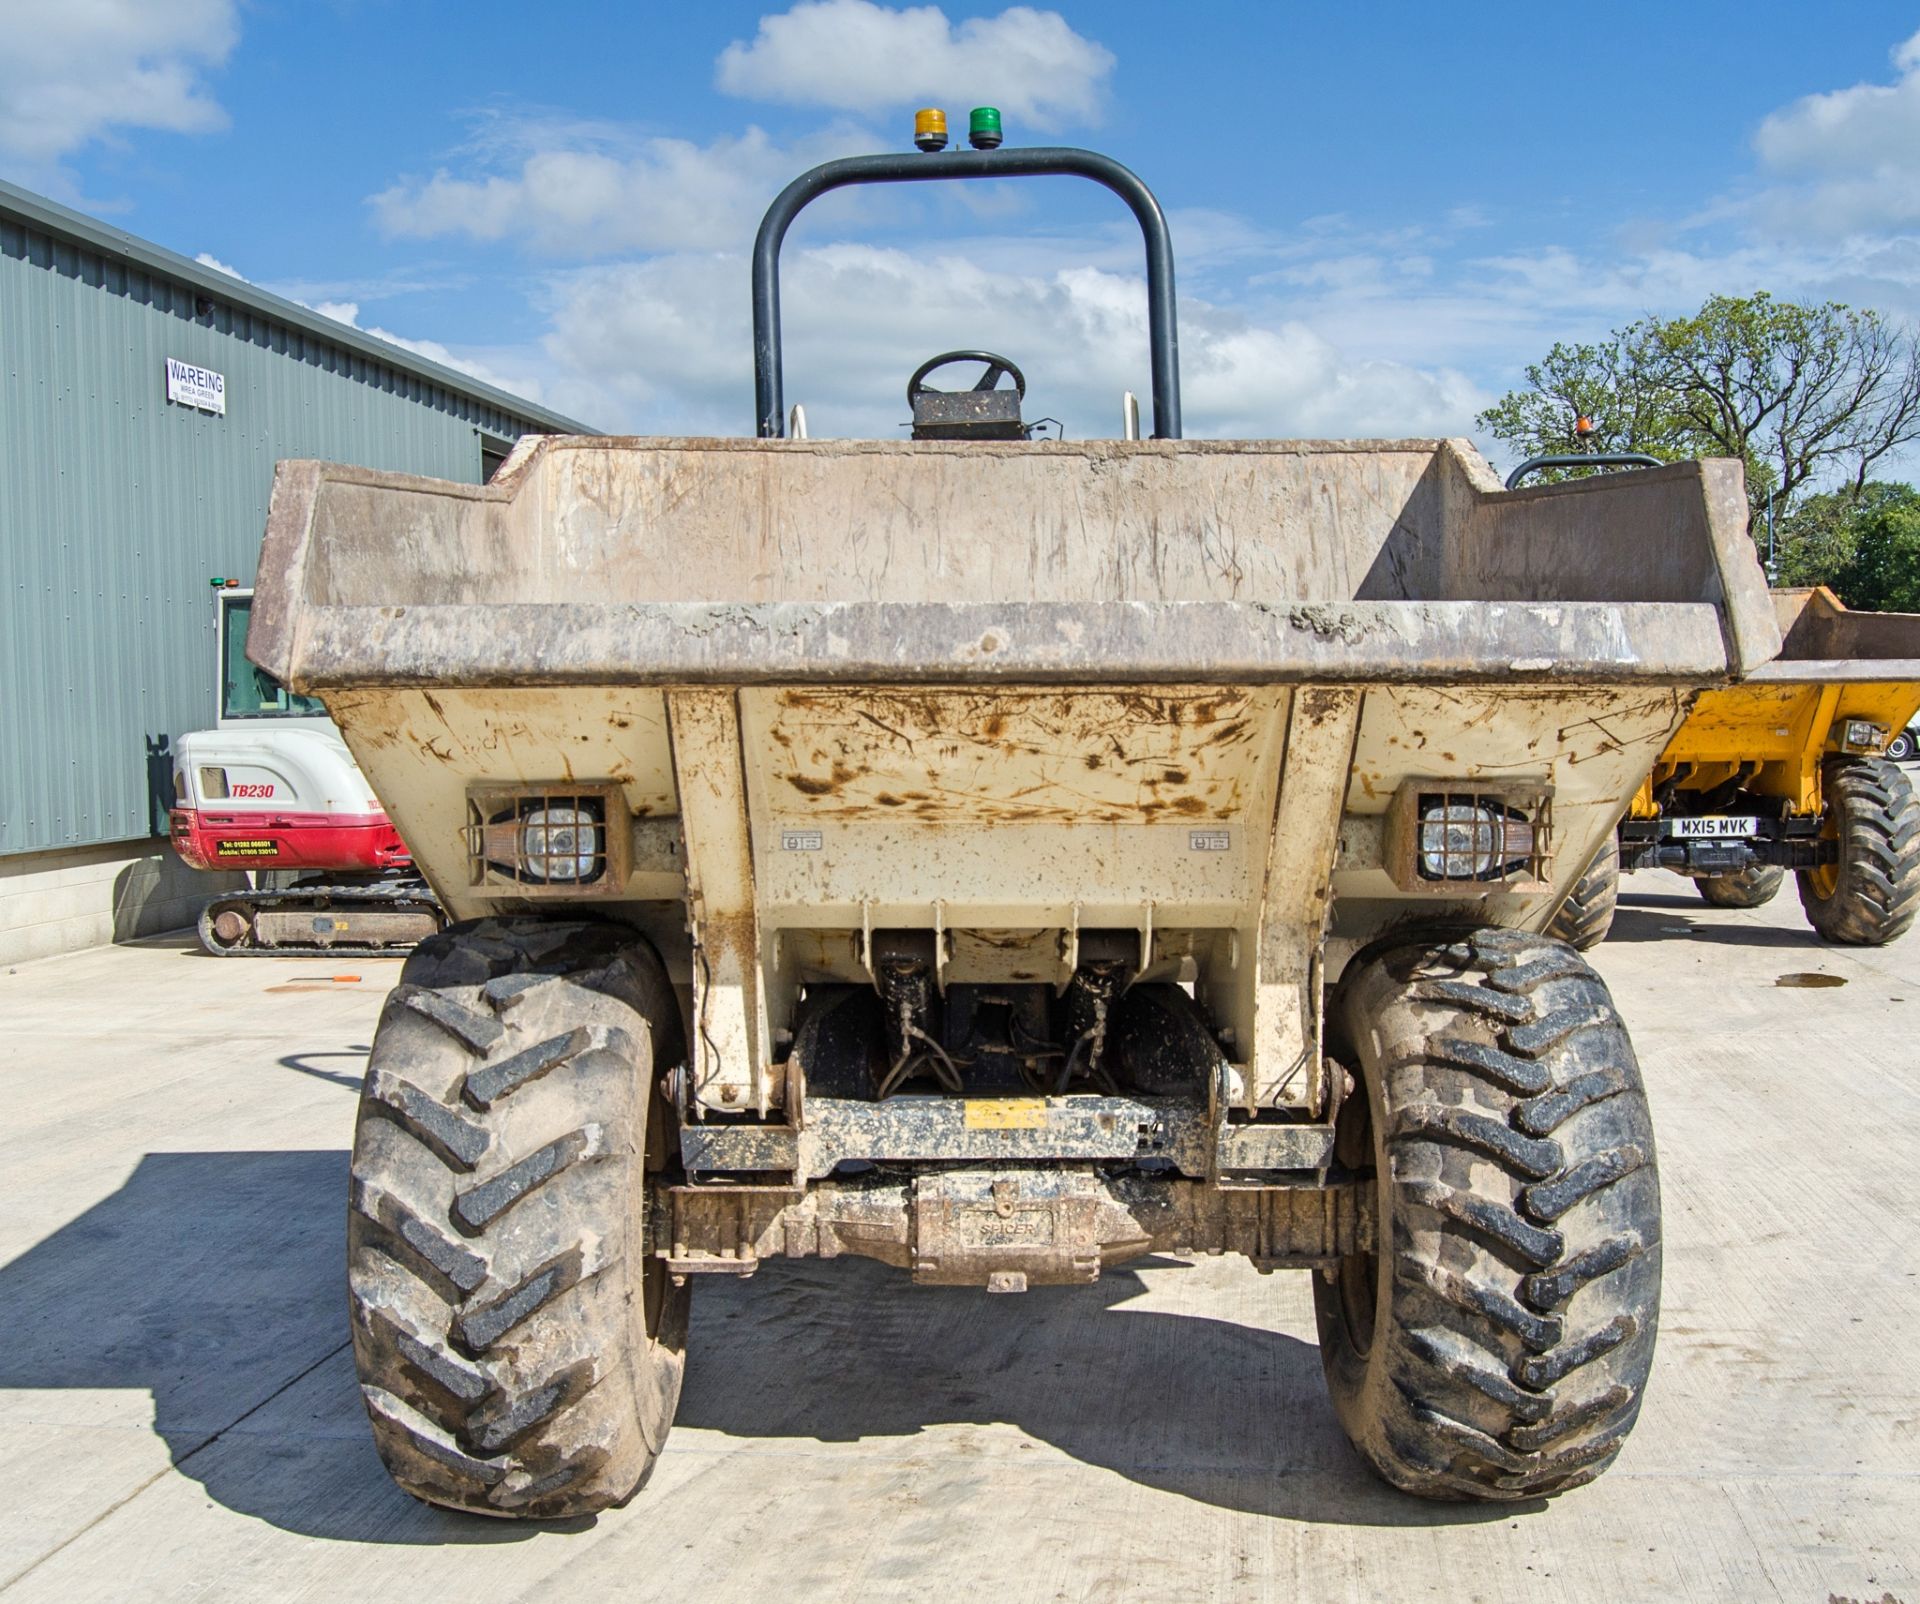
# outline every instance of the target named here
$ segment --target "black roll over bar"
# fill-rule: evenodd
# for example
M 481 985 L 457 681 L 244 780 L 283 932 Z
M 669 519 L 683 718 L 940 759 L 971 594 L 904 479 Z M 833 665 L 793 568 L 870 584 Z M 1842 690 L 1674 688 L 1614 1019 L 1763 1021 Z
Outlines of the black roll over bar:
M 1076 175 L 1103 185 L 1126 202 L 1140 226 L 1145 243 L 1154 439 L 1181 439 L 1181 423 L 1173 253 L 1165 218 L 1152 192 L 1131 170 L 1103 154 L 1071 147 L 1000 148 L 923 154 L 899 152 L 847 158 L 822 164 L 797 177 L 776 197 L 760 223 L 752 254 L 752 296 L 757 436 L 780 439 L 785 433 L 778 257 L 789 226 L 804 207 L 826 193 L 843 187 L 880 183 Z

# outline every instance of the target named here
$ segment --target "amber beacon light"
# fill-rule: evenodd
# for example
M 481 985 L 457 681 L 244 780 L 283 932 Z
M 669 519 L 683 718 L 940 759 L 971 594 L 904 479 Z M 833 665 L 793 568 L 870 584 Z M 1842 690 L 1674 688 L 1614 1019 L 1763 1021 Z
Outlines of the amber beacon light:
M 914 143 L 922 152 L 933 153 L 944 149 L 948 142 L 947 118 L 944 110 L 937 108 L 925 108 L 916 112 L 914 122 Z

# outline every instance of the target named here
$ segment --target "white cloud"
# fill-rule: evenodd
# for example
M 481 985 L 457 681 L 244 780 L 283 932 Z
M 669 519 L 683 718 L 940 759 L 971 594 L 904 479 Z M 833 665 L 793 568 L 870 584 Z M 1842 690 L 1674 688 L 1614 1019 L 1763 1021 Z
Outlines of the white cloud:
M 359 320 L 360 307 L 353 301 L 322 301 L 309 308 L 321 315 L 482 382 L 536 403 L 542 400 L 542 385 L 537 379 L 524 375 L 507 375 L 470 356 L 458 355 L 440 342 L 406 337 L 376 325 L 364 325 Z
M 328 300 L 310 301 L 272 286 L 263 286 L 327 318 L 533 402 L 541 400 L 541 385 L 535 378 L 505 376 L 472 357 L 457 355 L 440 342 L 408 338 L 376 326 L 361 325 L 359 304 L 349 300 Z M 256 282 L 210 253 L 201 251 L 193 258 L 197 263 L 246 284 Z
M 197 133 L 226 127 L 226 116 L 204 83 L 202 73 L 223 64 L 239 38 L 234 0 L 61 0 L 0 0 L 0 159 L 39 179 L 57 171 L 56 163 L 90 142 L 124 128 Z
M 1075 32 L 1059 13 L 1020 6 L 953 25 L 937 5 L 895 9 L 863 0 L 804 0 L 785 13 L 763 17 L 752 42 L 732 42 L 717 59 L 716 85 L 724 94 L 777 103 L 820 106 L 866 114 L 925 103 L 961 116 L 974 105 L 995 104 L 1015 124 L 1047 129 L 1098 122 L 1115 57 L 1103 46 Z
M 1920 198 L 1904 211 L 1903 186 L 1920 178 L 1920 35 L 1895 53 L 1899 82 L 1807 97 L 1767 119 L 1746 184 L 1681 218 L 1630 221 L 1577 250 L 1537 215 L 1446 196 L 1429 218 L 1383 226 L 1353 215 L 1290 219 L 1193 210 L 1173 214 L 1182 275 L 1181 335 L 1187 430 L 1192 436 L 1411 435 L 1466 432 L 1476 411 L 1557 339 L 1592 339 L 1642 314 L 1687 311 L 1715 292 L 1831 297 L 1901 315 L 1920 316 Z M 752 419 L 745 248 L 766 199 L 809 162 L 886 143 L 844 126 L 786 145 L 756 130 L 707 144 L 640 138 L 613 125 L 549 119 L 496 118 L 460 156 L 471 168 L 396 186 L 372 202 L 390 232 L 522 242 L 572 265 L 628 256 L 547 279 L 548 331 L 539 354 L 509 353 L 509 363 L 542 371 L 551 403 L 606 427 L 644 432 L 745 433 Z M 926 354 L 958 345 L 1001 349 L 1024 365 L 1032 383 L 1026 414 L 1063 417 L 1070 437 L 1116 433 L 1120 391 L 1148 389 L 1138 235 L 1123 216 L 1096 227 L 1049 227 L 1042 212 L 977 227 L 1024 196 L 1018 185 L 921 199 L 914 217 L 927 227 L 910 254 L 872 242 L 873 202 L 844 197 L 786 252 L 787 398 L 806 402 L 815 434 L 901 437 L 906 373 Z M 981 28 L 1066 27 L 1051 15 L 1017 8 L 979 22 L 952 24 L 934 7 L 895 11 L 861 0 L 820 0 L 765 19 L 757 36 L 720 57 L 719 85 L 730 92 L 859 109 L 944 100 L 951 111 L 987 98 L 1014 110 L 1012 95 L 957 83 Z M 1112 64 L 1103 51 L 1089 72 L 1054 76 L 1056 115 L 1091 115 Z
M 1061 417 L 1071 438 L 1118 434 L 1121 391 L 1148 392 L 1144 286 L 1135 278 L 1084 267 L 1042 276 L 990 271 L 949 256 L 934 276 L 918 253 L 847 244 L 789 253 L 784 289 L 786 400 L 805 402 L 814 435 L 903 438 L 906 375 L 926 356 L 956 346 L 1000 350 L 1024 367 L 1029 383 L 1027 417 Z M 742 434 L 751 428 L 753 392 L 745 258 L 681 254 L 581 271 L 561 281 L 547 353 L 557 375 L 551 393 L 569 410 L 640 432 Z M 1265 326 L 1191 298 L 1182 307 L 1183 403 L 1190 437 L 1462 433 L 1486 398 L 1456 372 L 1425 372 L 1392 361 L 1354 361 L 1298 322 Z
M 1787 181 L 1759 196 L 1755 216 L 1773 231 L 1793 237 L 1838 237 L 1856 233 L 1883 233 L 1920 224 L 1920 32 L 1891 53 L 1899 78 L 1892 84 L 1864 84 L 1803 98 L 1764 119 L 1754 139 L 1755 149 L 1766 169 Z
M 442 169 L 429 180 L 403 180 L 369 199 L 379 226 L 392 238 L 461 235 L 480 241 L 523 240 L 544 254 L 580 259 L 639 251 L 742 247 L 750 240 L 763 210 L 782 185 L 801 170 L 831 156 L 872 148 L 872 137 L 842 124 L 784 148 L 756 127 L 704 146 L 682 139 L 650 138 L 624 148 L 617 135 L 533 126 L 520 141 L 490 141 L 490 148 L 519 148 L 517 171 L 458 177 Z

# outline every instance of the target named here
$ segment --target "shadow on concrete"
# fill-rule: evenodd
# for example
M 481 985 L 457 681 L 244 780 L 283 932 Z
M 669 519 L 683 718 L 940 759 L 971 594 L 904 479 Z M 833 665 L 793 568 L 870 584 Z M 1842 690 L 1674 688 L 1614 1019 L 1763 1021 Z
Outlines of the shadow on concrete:
M 1636 899 L 1630 904 L 1623 898 L 1606 938 L 1606 942 L 1693 941 L 1713 944 L 1798 950 L 1825 949 L 1827 945 L 1809 929 L 1790 929 L 1738 920 L 1724 921 L 1701 917 L 1702 904 L 1681 899 Z
M 358 1093 L 361 1089 L 365 1078 L 367 1057 L 371 1050 L 370 1046 L 351 1044 L 344 1049 L 331 1051 L 312 1051 L 283 1056 L 276 1061 L 283 1067 L 340 1086 Z M 357 1070 L 333 1069 L 321 1067 L 320 1060 L 340 1060 L 360 1065 Z
M 905 1274 L 868 1261 L 770 1263 L 749 1283 L 702 1284 L 695 1299 L 689 1374 L 678 1423 L 751 1439 L 912 1436 L 945 1423 L 1007 1422 L 1079 1460 L 1203 1503 L 1293 1520 L 1416 1528 L 1500 1520 L 1543 1505 L 1430 1504 L 1396 1494 L 1372 1478 L 1346 1444 L 1328 1403 L 1314 1345 L 1284 1333 L 1127 1306 L 1145 1290 L 1138 1274 L 1122 1267 L 1090 1287 L 1042 1289 L 1019 1298 L 911 1285 Z M 455 1516 L 416 1503 L 391 1484 L 372 1447 L 347 1346 L 343 1245 L 348 1154 L 332 1150 L 148 1153 L 119 1190 L 0 1269 L 9 1336 L 0 1346 L 0 1389 L 143 1389 L 174 1465 L 225 1507 L 308 1537 L 381 1543 L 486 1543 L 516 1540 L 553 1527 Z M 306 1063 L 317 1053 L 284 1060 L 291 1069 L 348 1079 Z
M 501 1542 L 531 1536 L 537 1527 L 457 1517 L 420 1505 L 392 1485 L 372 1448 L 348 1353 L 344 1258 L 348 1154 L 332 1151 L 156 1152 L 145 1156 L 120 1189 L 0 1269 L 0 1304 L 7 1332 L 0 1344 L 0 1389 L 137 1389 L 151 1393 L 153 1424 L 176 1467 L 227 1508 L 303 1535 L 339 1540 L 406 1543 Z
M 169 951 L 188 956 L 209 957 L 192 928 L 184 927 L 179 929 L 132 938 L 121 944 L 148 950 Z
M 1619 905 L 1625 907 L 1662 908 L 1682 913 L 1700 913 L 1709 906 L 1697 893 L 1658 893 L 1623 889 L 1618 896 Z
M 994 1298 L 977 1289 L 917 1287 L 901 1272 L 870 1260 L 769 1262 L 749 1282 L 715 1281 L 696 1289 L 687 1382 L 675 1423 L 745 1438 L 801 1438 L 827 1442 L 912 1435 L 949 1423 L 1009 1423 L 1072 1457 L 1139 1483 L 1217 1507 L 1297 1521 L 1400 1527 L 1433 1527 L 1496 1521 L 1545 1508 L 1544 1501 L 1502 1505 L 1432 1503 L 1396 1493 L 1372 1476 L 1347 1444 L 1328 1399 L 1316 1345 L 1288 1334 L 1212 1318 L 1128 1307 L 1148 1290 L 1133 1266 L 1108 1271 L 1093 1285 Z M 1140 1260 L 1175 1275 L 1192 1268 L 1176 1259 Z

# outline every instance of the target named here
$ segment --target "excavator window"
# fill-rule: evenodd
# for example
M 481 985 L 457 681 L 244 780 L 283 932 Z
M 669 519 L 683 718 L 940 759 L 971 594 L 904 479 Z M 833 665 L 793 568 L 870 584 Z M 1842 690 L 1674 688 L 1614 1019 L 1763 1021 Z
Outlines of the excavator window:
M 226 718 L 327 717 L 325 707 L 318 699 L 292 693 L 272 676 L 249 662 L 245 654 L 251 603 L 251 596 L 224 597 L 221 612 L 222 716 Z

